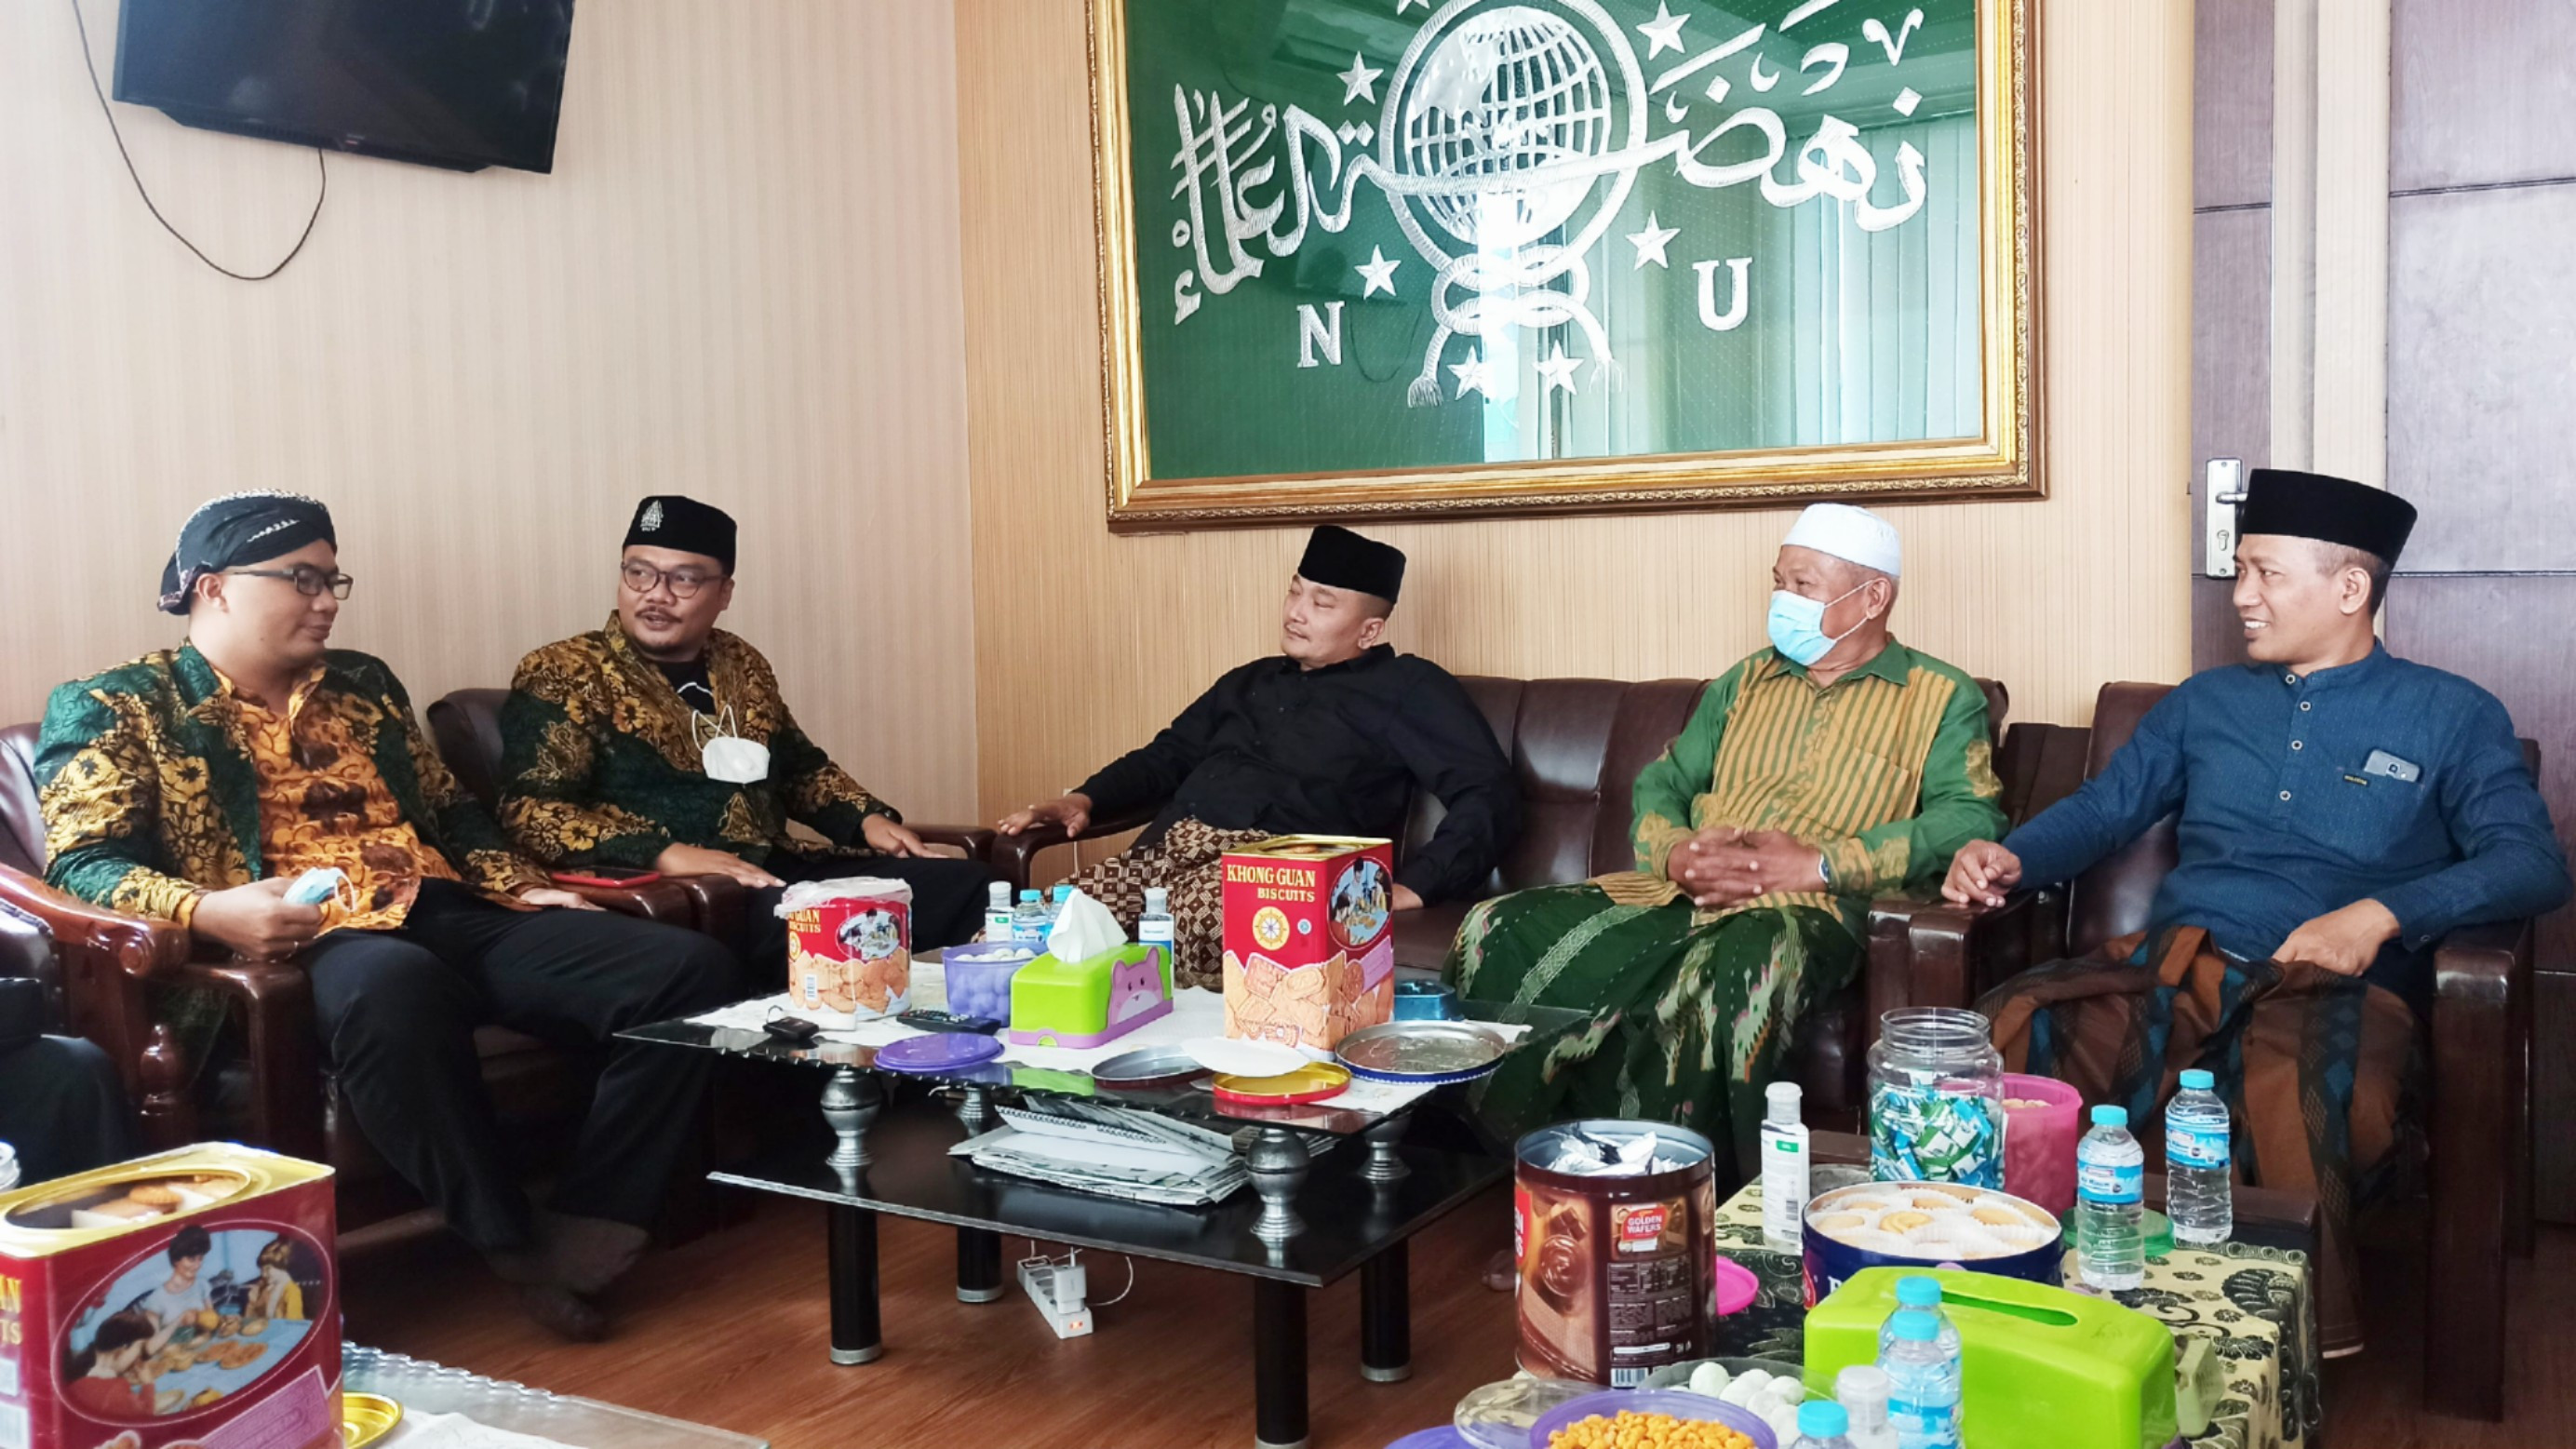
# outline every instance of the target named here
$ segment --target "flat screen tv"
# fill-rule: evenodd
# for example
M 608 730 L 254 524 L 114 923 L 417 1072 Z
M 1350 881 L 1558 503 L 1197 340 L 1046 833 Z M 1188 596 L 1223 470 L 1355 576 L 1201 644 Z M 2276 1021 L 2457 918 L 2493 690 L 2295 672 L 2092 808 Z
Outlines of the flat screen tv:
M 574 0 L 122 0 L 113 92 L 118 101 L 158 108 L 182 124 L 462 170 L 496 165 L 540 172 L 551 171 Z

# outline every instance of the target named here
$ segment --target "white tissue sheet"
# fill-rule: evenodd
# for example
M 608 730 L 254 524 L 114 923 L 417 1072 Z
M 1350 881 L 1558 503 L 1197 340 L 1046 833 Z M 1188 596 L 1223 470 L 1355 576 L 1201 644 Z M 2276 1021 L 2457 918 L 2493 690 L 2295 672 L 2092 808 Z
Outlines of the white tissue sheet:
M 1076 888 L 1067 894 L 1047 939 L 1047 951 L 1059 961 L 1071 963 L 1087 960 L 1127 944 L 1127 935 L 1107 907 Z

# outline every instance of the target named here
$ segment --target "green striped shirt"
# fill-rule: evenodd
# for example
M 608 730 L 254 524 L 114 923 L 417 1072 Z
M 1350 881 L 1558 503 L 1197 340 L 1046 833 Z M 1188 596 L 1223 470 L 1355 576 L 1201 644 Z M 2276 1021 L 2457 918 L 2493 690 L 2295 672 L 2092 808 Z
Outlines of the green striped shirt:
M 1633 835 L 1639 871 L 1600 882 L 1616 899 L 1638 904 L 1670 902 L 1680 891 L 1662 876 L 1671 848 L 1697 831 L 1716 826 L 1781 831 L 1825 854 L 1834 889 L 1770 895 L 1723 908 L 1712 915 L 1791 905 L 1814 906 L 1857 920 L 1870 897 L 1892 893 L 1925 894 L 1937 887 L 1956 851 L 1971 840 L 1996 838 L 2005 825 L 1992 763 L 1987 703 L 1980 687 L 1963 671 L 1892 641 L 1869 663 L 1819 690 L 1804 669 L 1766 647 L 1711 683 L 1684 732 L 1635 781 Z

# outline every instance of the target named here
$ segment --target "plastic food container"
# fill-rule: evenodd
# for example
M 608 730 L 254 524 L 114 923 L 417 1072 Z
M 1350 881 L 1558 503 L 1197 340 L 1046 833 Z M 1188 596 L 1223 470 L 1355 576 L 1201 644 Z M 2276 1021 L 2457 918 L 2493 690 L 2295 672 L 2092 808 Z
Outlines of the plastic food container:
M 1034 947 L 1012 943 L 985 943 L 950 947 L 941 954 L 948 1011 L 954 1015 L 978 1017 L 1007 1022 L 1010 1015 L 1010 987 L 1013 977 L 1040 954 Z
M 1529 1432 L 1530 1449 L 1546 1449 L 1554 1434 L 1595 1414 L 1607 1419 L 1623 1411 L 1645 1414 L 1665 1414 L 1677 1419 L 1722 1423 L 1745 1434 L 1758 1449 L 1779 1449 L 1777 1437 L 1766 1423 L 1749 1411 L 1701 1395 L 1676 1390 L 1642 1389 L 1627 1391 L 1608 1391 L 1573 1400 L 1547 1413 Z
M 2004 1126 L 2002 1058 L 1991 1040 L 1991 1022 L 1977 1012 L 1945 1008 L 1904 1008 L 1883 1015 L 1880 1039 L 1869 1050 L 1869 1121 L 1873 1175 L 1883 1181 L 1955 1182 L 1994 1189 L 2004 1186 Z

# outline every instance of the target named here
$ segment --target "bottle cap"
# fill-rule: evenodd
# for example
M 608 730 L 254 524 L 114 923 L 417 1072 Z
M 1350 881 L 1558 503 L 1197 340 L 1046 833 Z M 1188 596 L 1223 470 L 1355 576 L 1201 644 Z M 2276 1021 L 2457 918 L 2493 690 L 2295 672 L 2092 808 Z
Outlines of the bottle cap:
M 1797 1125 L 1801 1119 L 1802 1089 L 1796 1081 L 1773 1081 L 1766 1089 L 1767 1109 L 1765 1122 L 1786 1125 Z
M 1855 1424 L 1873 1428 L 1886 1420 L 1891 1383 L 1884 1370 L 1868 1363 L 1845 1367 L 1836 1377 L 1834 1388 L 1835 1397 Z
M 1897 1339 L 1907 1341 L 1932 1341 L 1938 1337 L 1938 1321 L 1928 1312 L 1919 1309 L 1907 1308 L 1895 1313 L 1890 1320 L 1891 1330 Z
M 1143 893 L 1148 911 L 1159 912 L 1164 910 L 1168 901 L 1168 889 L 1164 887 L 1147 887 Z
M 1817 1401 L 1800 1404 L 1797 1419 L 1799 1433 L 1806 1438 L 1827 1439 L 1847 1434 L 1849 1427 L 1848 1413 L 1840 1404 L 1827 1401 Z
M 1034 902 L 1039 901 L 1043 898 L 1039 889 L 1033 888 L 1024 888 L 1019 893 L 1019 899 L 1024 902 Z
M 995 904 L 1007 904 L 1011 898 L 1009 885 L 1005 882 L 991 882 L 988 888 L 988 899 Z
M 1942 1304 L 1942 1290 L 1937 1280 L 1921 1275 L 1909 1275 L 1899 1279 L 1896 1288 L 1897 1302 L 1907 1308 L 1934 1308 Z
M 2125 1108 L 2116 1105 L 2104 1104 L 2091 1108 L 2090 1121 L 2097 1126 L 2109 1126 L 2126 1127 L 2128 1123 L 2128 1115 Z
M 2214 1077 L 2210 1071 L 2198 1069 L 2184 1070 L 2180 1075 L 2179 1084 L 2183 1089 L 2205 1091 L 2214 1090 Z

